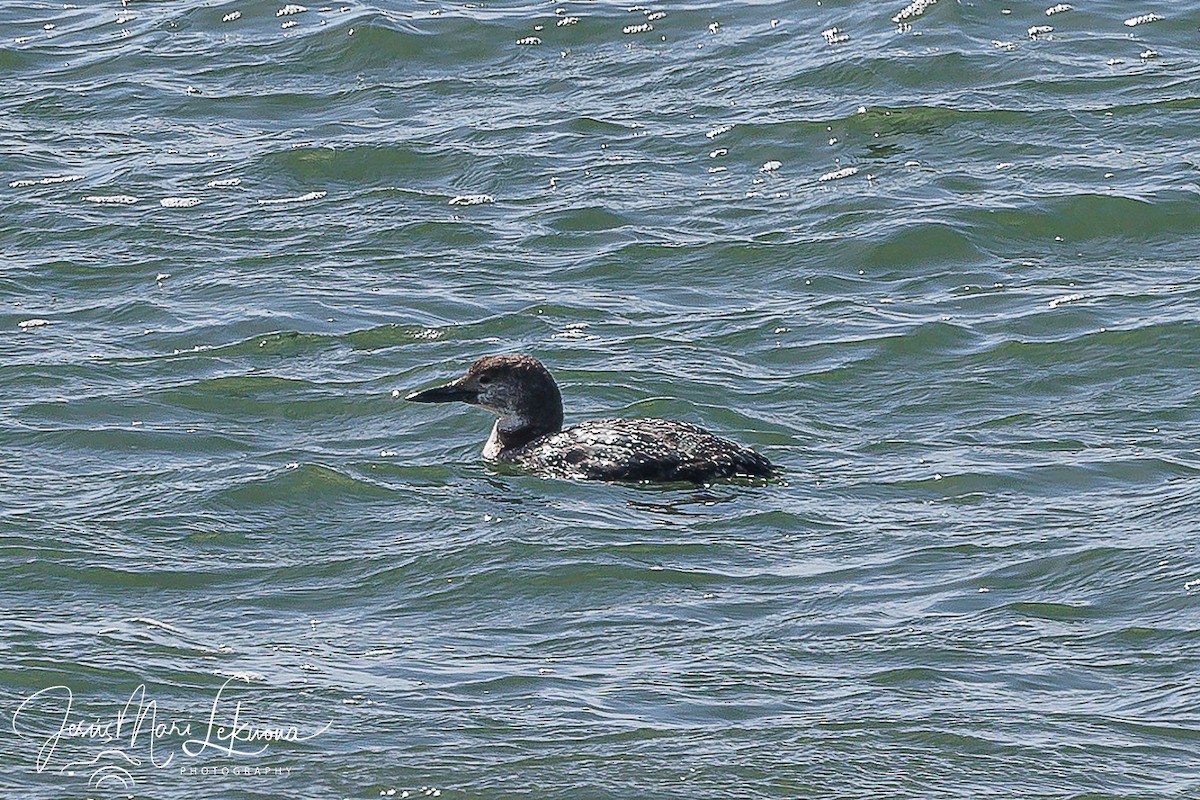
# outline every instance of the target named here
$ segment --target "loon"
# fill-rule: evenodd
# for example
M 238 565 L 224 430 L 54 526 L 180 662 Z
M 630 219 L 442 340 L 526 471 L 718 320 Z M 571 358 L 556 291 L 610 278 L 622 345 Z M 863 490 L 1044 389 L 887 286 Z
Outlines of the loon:
M 610 481 L 707 483 L 717 479 L 773 476 L 777 470 L 767 457 L 689 423 L 649 418 L 592 420 L 563 430 L 563 409 L 560 391 L 549 371 L 534 357 L 527 355 L 501 355 L 480 357 L 462 377 L 442 386 L 410 393 L 405 399 L 412 402 L 431 403 L 459 401 L 482 407 L 499 417 L 483 450 L 483 458 L 503 463 L 510 463 L 548 477 Z

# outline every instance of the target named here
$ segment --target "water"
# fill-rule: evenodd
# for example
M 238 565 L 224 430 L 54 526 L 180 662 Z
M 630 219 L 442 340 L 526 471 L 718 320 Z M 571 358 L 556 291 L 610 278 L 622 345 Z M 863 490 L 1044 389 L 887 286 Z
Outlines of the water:
M 0 6 L 0 475 L 0 788 L 13 797 L 429 797 L 1188 798 L 1200 795 L 1200 565 L 1197 561 L 1200 163 L 1200 3 L 1085 2 L 1047 17 L 1048 2 L 939 2 L 897 30 L 902 3 L 562 4 L 341 3 L 284 14 L 283 2 L 79 2 Z M 691 420 L 761 450 L 787 470 L 773 486 L 636 487 L 568 483 L 495 472 L 478 459 L 491 420 L 474 408 L 406 405 L 391 395 L 445 380 L 485 353 L 533 351 L 559 376 L 569 416 L 652 415 Z M 262 747 L 251 732 L 292 732 L 255 756 L 220 752 L 240 701 L 238 751 Z M 111 722 L 152 705 L 162 736 Z M 73 691 L 72 727 L 59 738 L 66 689 Z

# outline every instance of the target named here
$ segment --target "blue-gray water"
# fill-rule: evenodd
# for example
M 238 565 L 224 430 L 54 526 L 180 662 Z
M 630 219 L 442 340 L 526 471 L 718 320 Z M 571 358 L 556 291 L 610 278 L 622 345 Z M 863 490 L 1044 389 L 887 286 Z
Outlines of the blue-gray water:
M 345 2 L 289 13 L 281 1 L 0 3 L 0 789 L 6 797 L 629 798 L 1194 798 L 1200 795 L 1200 456 L 1200 186 L 1200 2 L 1088 2 L 1047 17 L 1048 2 L 938 2 L 898 31 L 902 2 L 616 4 Z M 571 420 L 618 415 L 684 418 L 759 449 L 787 470 L 772 486 L 642 487 L 576 484 L 492 471 L 478 456 L 491 422 L 478 408 L 407 405 L 392 395 L 450 378 L 483 353 L 534 352 L 560 377 Z M 310 736 L 252 757 L 223 754 L 168 729 L 173 719 L 201 741 L 219 688 L 218 716 Z M 140 684 L 165 732 L 107 728 Z M 72 728 L 54 742 L 66 689 L 73 691 Z

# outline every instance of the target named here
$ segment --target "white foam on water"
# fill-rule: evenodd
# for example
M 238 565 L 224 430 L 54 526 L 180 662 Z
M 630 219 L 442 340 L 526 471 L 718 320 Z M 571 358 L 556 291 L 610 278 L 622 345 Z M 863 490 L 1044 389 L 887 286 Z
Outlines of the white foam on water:
M 165 208 L 189 208 L 197 206 L 201 204 L 201 199 L 196 197 L 168 197 L 160 200 L 160 205 Z
M 323 198 L 327 195 L 327 191 L 314 191 L 301 195 L 292 197 L 284 198 L 258 199 L 258 205 L 277 205 L 308 202 L 318 200 Z
M 485 194 L 472 194 L 468 195 L 460 195 L 456 196 L 449 201 L 448 205 L 469 206 L 493 203 L 496 201 L 493 196 Z
M 1067 12 L 1072 11 L 1074 7 L 1069 4 L 1064 3 L 1060 3 L 1045 10 L 1045 16 L 1051 16 Z
M 240 11 L 235 11 L 230 13 L 226 14 L 222 17 L 222 22 L 226 23 L 235 21 L 241 18 L 242 15 Z
M 622 33 L 628 35 L 653 31 L 653 26 L 650 22 L 624 26 Z
M 844 167 L 821 175 L 818 179 L 819 182 L 828 182 L 843 179 L 857 174 L 859 170 L 857 167 Z
M 213 676 L 229 678 L 242 681 L 246 683 L 257 682 L 266 682 L 266 677 L 259 673 L 248 671 L 227 671 L 218 669 L 212 672 Z
M 50 185 L 66 183 L 78 181 L 83 179 L 84 175 L 65 175 L 61 176 L 51 176 L 38 179 L 21 179 L 15 180 L 9 183 L 9 188 L 25 188 L 37 185 Z
M 25 329 L 40 327 L 46 326 L 50 324 L 50 320 L 39 318 L 35 318 L 22 321 L 18 323 L 18 328 Z
M 837 27 L 832 27 L 822 31 L 821 34 L 828 44 L 833 45 L 848 42 L 852 37 L 842 29 Z
M 1050 308 L 1057 308 L 1063 305 L 1078 301 L 1084 298 L 1084 294 L 1074 294 L 1066 295 L 1053 299 L 1047 303 Z
M 1163 20 L 1164 17 L 1155 13 L 1147 13 L 1126 19 L 1123 23 L 1126 27 L 1131 27 Z
M 288 16 L 307 12 L 309 8 L 296 4 L 288 4 L 276 11 L 276 17 Z
M 241 178 L 231 178 L 229 179 L 224 179 L 212 180 L 206 184 L 206 188 L 224 188 L 237 186 L 241 184 Z
M 157 628 L 179 634 L 187 634 L 183 629 L 155 619 L 147 617 L 135 617 L 128 620 L 130 622 L 143 624 L 148 627 Z
M 94 195 L 83 198 L 88 202 L 100 205 L 131 205 L 136 203 L 140 200 L 135 196 L 127 195 L 98 196 Z
M 938 0 L 915 0 L 891 18 L 892 22 L 900 24 L 924 15 L 931 6 L 936 4 Z

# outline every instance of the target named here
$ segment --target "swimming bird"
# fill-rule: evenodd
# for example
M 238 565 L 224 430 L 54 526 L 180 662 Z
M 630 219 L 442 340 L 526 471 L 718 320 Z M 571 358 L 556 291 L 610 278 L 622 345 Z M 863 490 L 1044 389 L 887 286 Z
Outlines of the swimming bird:
M 769 477 L 775 474 L 775 466 L 761 454 L 688 423 L 650 418 L 592 420 L 563 430 L 562 394 L 548 369 L 530 355 L 501 355 L 479 358 L 463 376 L 445 385 L 408 394 L 406 400 L 424 403 L 463 402 L 484 408 L 499 417 L 482 452 L 485 459 L 518 465 L 535 473 L 550 477 L 612 481 L 707 483 L 717 479 L 741 477 Z

